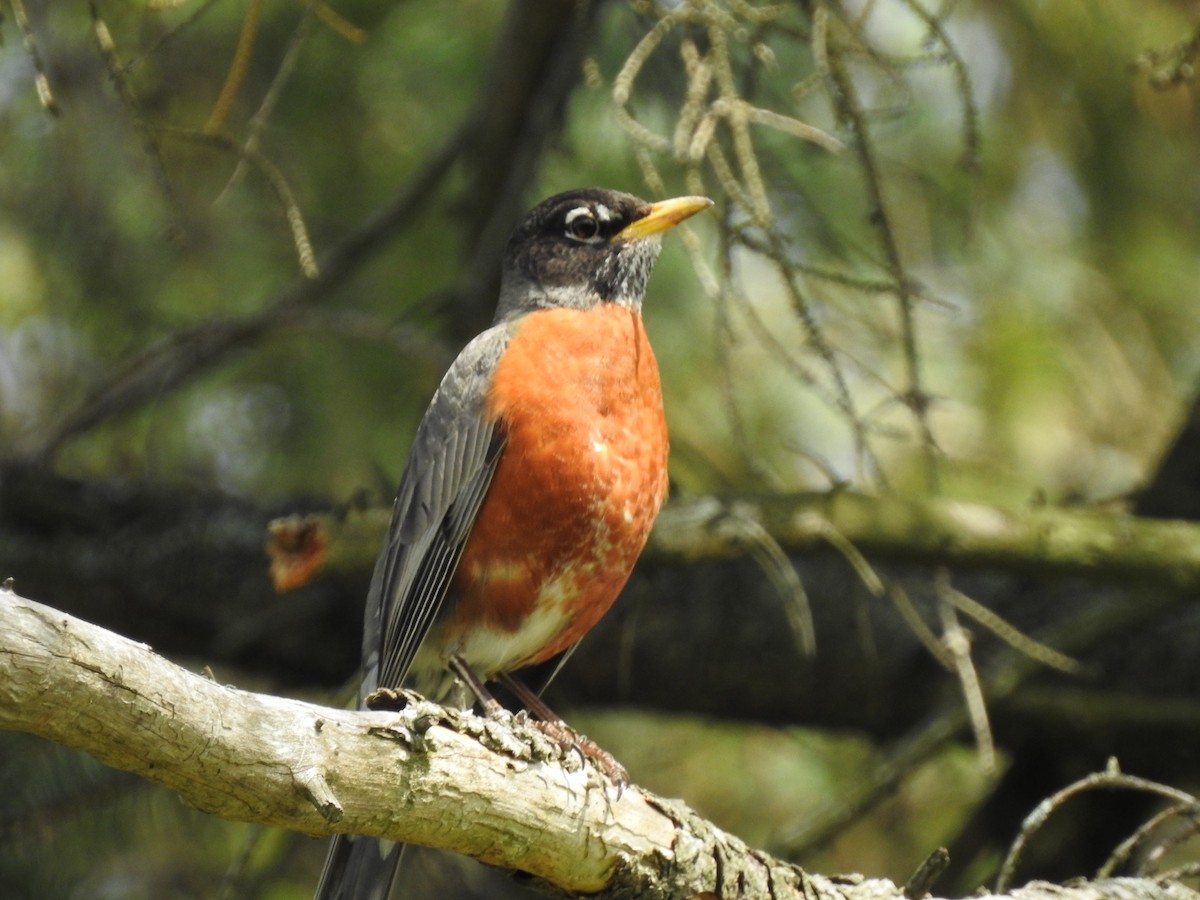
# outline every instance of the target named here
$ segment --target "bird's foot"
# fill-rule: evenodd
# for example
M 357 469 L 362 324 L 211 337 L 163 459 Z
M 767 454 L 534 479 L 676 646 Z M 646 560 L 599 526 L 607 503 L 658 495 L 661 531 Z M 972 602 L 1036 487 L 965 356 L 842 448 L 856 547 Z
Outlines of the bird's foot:
M 562 720 L 529 719 L 528 723 L 568 750 L 576 752 L 593 763 L 596 768 L 616 786 L 618 799 L 631 781 L 627 771 L 612 754 L 602 748 L 594 741 L 576 731 Z
M 630 782 L 628 773 L 613 755 L 585 736 L 574 730 L 545 703 L 538 694 L 508 673 L 500 673 L 499 679 L 525 707 L 533 717 L 526 721 L 567 750 L 579 753 L 581 757 L 592 762 L 596 768 L 616 786 L 618 800 Z

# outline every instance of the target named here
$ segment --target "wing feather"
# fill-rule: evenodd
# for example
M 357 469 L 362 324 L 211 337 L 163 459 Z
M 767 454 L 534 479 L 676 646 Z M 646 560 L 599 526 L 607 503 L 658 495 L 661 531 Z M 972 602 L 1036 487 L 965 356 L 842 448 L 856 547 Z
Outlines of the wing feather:
M 510 328 L 499 324 L 480 335 L 464 349 L 445 376 L 418 429 L 397 494 L 385 544 L 378 558 L 367 599 L 364 635 L 363 698 L 379 687 L 400 687 L 422 642 L 437 618 L 473 524 L 505 446 L 502 428 L 487 420 L 486 403 L 491 374 L 510 337 Z

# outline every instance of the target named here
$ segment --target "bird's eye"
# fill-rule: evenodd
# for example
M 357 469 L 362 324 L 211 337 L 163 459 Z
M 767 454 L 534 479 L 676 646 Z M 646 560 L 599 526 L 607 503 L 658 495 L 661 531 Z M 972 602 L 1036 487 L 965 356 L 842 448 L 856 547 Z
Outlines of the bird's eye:
M 593 242 L 599 238 L 601 225 L 591 210 L 586 207 L 579 207 L 567 214 L 565 223 L 567 236 L 578 241 L 588 243 Z

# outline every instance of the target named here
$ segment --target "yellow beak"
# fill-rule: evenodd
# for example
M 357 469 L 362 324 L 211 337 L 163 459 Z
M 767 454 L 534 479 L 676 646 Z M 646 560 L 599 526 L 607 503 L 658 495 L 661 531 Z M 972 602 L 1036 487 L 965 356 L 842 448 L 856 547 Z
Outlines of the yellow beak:
M 651 205 L 649 213 L 645 216 L 632 222 L 615 235 L 615 240 L 626 241 L 639 240 L 665 231 L 675 226 L 684 220 L 712 206 L 714 201 L 706 197 L 698 196 L 686 196 L 657 202 Z

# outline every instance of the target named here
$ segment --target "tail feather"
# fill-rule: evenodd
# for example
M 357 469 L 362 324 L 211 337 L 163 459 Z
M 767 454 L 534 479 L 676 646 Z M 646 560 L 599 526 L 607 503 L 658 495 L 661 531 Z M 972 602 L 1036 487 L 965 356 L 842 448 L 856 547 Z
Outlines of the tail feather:
M 403 850 L 405 845 L 366 837 L 336 835 L 332 841 L 314 900 L 387 900 L 391 899 Z

